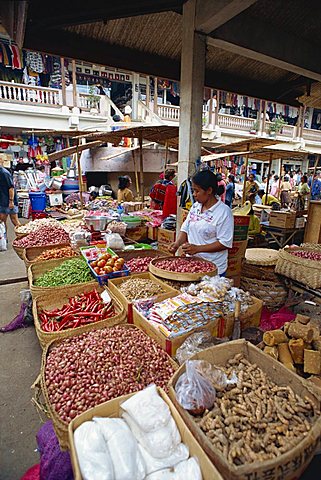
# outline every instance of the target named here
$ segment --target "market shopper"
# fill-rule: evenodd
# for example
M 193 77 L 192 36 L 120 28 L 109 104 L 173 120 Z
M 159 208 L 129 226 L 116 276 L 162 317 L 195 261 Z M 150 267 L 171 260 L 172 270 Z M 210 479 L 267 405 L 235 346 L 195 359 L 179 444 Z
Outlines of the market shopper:
M 133 191 L 129 188 L 132 184 L 131 178 L 130 177 L 126 175 L 127 176 L 120 176 L 119 179 L 119 183 L 117 196 L 117 200 L 119 203 L 122 202 L 132 202 L 134 198 Z
M 225 204 L 231 208 L 232 208 L 233 204 L 233 200 L 235 197 L 235 178 L 233 174 L 230 174 L 228 177 L 228 182 L 226 186 L 225 203 Z
M 12 224 L 16 227 L 20 226 L 20 223 L 18 219 L 18 202 L 17 197 L 14 186 L 12 176 L 8 170 L 3 167 L 3 161 L 4 160 L 0 159 L 0 221 L 4 222 L 6 227 L 7 218 L 9 214 Z
M 263 205 L 273 206 L 273 204 L 280 205 L 280 201 L 275 197 L 273 195 L 269 194 L 266 196 L 266 194 L 264 190 L 260 189 L 258 192 L 258 195 L 261 199 Z
M 259 185 L 258 184 L 255 180 L 255 176 L 254 174 L 250 174 L 248 177 L 248 180 L 246 181 L 245 188 L 245 199 L 250 201 L 255 198 L 256 195 L 259 189 Z
M 223 191 L 223 187 L 218 185 L 217 176 L 212 172 L 208 170 L 199 172 L 193 177 L 192 182 L 193 193 L 195 201 L 185 221 L 182 226 L 176 242 L 170 246 L 170 251 L 174 254 L 181 245 L 185 255 L 196 255 L 212 262 L 217 266 L 219 275 L 224 276 L 227 270 L 228 252 L 228 248 L 232 248 L 234 226 L 233 215 L 230 208 L 221 201 L 220 196 Z
M 164 205 L 167 188 L 169 185 L 174 186 L 174 182 L 173 181 L 176 175 L 176 171 L 173 169 L 167 169 L 164 174 L 161 174 L 159 179 L 153 186 L 150 193 L 151 203 L 151 208 L 155 210 L 162 210 Z M 175 189 L 169 189 L 174 190 Z

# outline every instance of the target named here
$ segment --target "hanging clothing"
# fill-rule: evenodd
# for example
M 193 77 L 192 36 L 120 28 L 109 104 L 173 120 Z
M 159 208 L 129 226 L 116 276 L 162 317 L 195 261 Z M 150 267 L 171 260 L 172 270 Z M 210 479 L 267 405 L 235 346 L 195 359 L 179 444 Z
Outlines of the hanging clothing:
M 26 65 L 34 72 L 39 73 L 43 73 L 44 69 L 43 59 L 41 54 L 37 52 L 30 52 L 28 51 L 26 55 Z

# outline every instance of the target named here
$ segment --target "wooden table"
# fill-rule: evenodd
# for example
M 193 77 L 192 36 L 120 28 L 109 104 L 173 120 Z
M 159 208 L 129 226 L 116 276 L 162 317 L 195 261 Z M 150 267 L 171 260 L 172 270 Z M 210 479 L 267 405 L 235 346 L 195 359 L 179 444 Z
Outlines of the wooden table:
M 285 229 L 276 227 L 271 227 L 265 222 L 261 222 L 262 229 L 267 232 L 267 242 L 270 236 L 270 243 L 275 243 L 280 247 L 278 248 L 283 248 L 290 243 L 290 241 L 294 239 L 295 235 L 300 233 L 304 234 L 305 227 L 301 228 L 293 228 L 289 229 L 289 228 Z

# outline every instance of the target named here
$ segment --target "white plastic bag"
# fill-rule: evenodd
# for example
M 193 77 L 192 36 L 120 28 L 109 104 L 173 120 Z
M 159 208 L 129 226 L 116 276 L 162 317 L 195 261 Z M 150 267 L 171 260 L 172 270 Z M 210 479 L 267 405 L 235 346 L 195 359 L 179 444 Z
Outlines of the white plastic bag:
M 114 480 L 143 480 L 145 477 L 145 466 L 135 438 L 125 421 L 123 419 L 115 418 L 106 418 L 94 417 L 93 419 L 95 423 L 99 425 L 101 431 L 108 448 L 112 462 L 114 471 Z
M 108 247 L 112 249 L 122 250 L 126 247 L 125 246 L 124 242 L 121 236 L 117 233 L 106 233 L 105 238 L 107 248 Z
M 80 468 L 83 480 L 115 480 L 112 461 L 108 451 L 108 449 L 103 436 L 98 425 L 91 421 L 87 421 L 80 425 L 74 432 L 74 441 Z
M 156 385 L 152 384 L 140 392 L 134 395 L 123 403 L 121 405 L 122 409 L 130 415 L 142 431 L 150 432 L 166 425 L 171 417 L 170 409 L 164 400 L 160 396 L 157 391 Z
M 192 457 L 182 462 L 177 465 L 176 466 L 174 470 L 175 474 L 175 480 L 202 480 L 202 475 L 198 461 L 196 457 Z
M 161 470 L 153 473 L 147 476 L 146 479 L 147 480 L 177 480 L 177 478 L 175 475 L 174 471 L 173 471 L 169 469 L 164 469 L 166 470 Z
M 154 458 L 165 458 L 170 456 L 181 442 L 181 437 L 173 418 L 171 417 L 168 423 L 163 427 L 151 432 L 145 432 L 141 431 L 136 422 L 132 419 L 133 418 L 124 411 L 123 416 L 137 440 Z
M 6 230 L 4 222 L 0 221 L 0 251 L 6 251 L 7 249 L 7 237 Z
M 157 471 L 173 467 L 179 463 L 189 458 L 189 451 L 188 447 L 184 444 L 180 443 L 170 456 L 162 459 L 155 458 L 141 445 L 138 446 L 140 451 L 146 467 L 146 473 L 150 474 Z

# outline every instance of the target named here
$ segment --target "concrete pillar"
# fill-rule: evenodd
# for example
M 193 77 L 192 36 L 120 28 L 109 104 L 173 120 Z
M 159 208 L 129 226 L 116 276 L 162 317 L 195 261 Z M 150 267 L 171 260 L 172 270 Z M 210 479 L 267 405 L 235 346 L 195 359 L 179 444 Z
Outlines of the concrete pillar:
M 183 7 L 183 21 L 180 89 L 181 93 L 180 100 L 179 144 L 178 163 L 178 186 L 190 175 L 194 173 L 194 169 L 195 161 L 201 156 L 202 113 L 205 66 L 205 38 L 195 32 L 195 12 L 196 0 L 188 0 Z
M 158 78 L 156 77 L 154 77 L 154 109 L 154 113 L 157 114 L 158 114 Z
M 133 73 L 132 76 L 132 118 L 134 121 L 138 119 L 138 110 L 139 90 L 139 74 L 137 73 Z
M 146 76 L 146 105 L 149 109 L 150 107 L 150 77 L 148 76 Z

